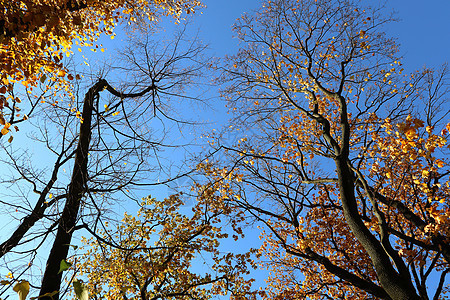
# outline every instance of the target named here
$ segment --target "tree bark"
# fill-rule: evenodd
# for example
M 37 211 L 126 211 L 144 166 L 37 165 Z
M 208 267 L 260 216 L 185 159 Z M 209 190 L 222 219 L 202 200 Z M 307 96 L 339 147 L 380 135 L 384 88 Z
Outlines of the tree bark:
M 353 233 L 368 253 L 371 259 L 381 285 L 393 300 L 417 300 L 421 299 L 417 294 L 411 281 L 399 274 L 392 265 L 389 257 L 381 244 L 369 231 L 361 220 L 357 207 L 357 203 L 354 191 L 355 183 L 354 175 L 347 164 L 347 158 L 339 155 L 336 159 L 336 168 L 338 175 L 338 180 L 341 199 L 345 218 Z
M 60 290 L 62 275 L 59 271 L 61 261 L 67 258 L 74 228 L 76 224 L 82 196 L 84 195 L 88 174 L 87 169 L 88 153 L 91 136 L 91 125 L 94 101 L 99 94 L 107 85 L 106 80 L 101 79 L 86 93 L 83 105 L 82 120 L 80 126 L 79 140 L 76 151 L 74 165 L 71 180 L 68 187 L 68 193 L 66 202 L 60 219 L 56 236 L 48 258 L 42 282 L 40 293 L 40 299 L 45 300 L 59 300 L 59 293 L 51 297 L 43 295 Z

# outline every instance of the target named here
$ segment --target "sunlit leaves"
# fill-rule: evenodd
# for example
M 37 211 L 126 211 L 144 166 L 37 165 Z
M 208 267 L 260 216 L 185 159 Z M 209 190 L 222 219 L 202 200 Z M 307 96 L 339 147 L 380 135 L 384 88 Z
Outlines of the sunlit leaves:
M 77 279 L 76 278 L 73 282 L 73 286 L 76 297 L 79 300 L 87 300 L 89 299 L 89 295 L 87 286 L 81 281 Z
M 0 5 L 3 8 L 0 13 L 1 28 L 0 33 L 0 105 L 0 113 L 4 107 L 12 107 L 12 100 L 7 98 L 13 83 L 20 83 L 31 91 L 35 88 L 48 82 L 46 86 L 54 91 L 66 91 L 74 78 L 63 64 L 63 58 L 72 56 L 72 46 L 98 48 L 96 41 L 103 34 L 115 37 L 114 28 L 121 22 L 143 27 L 150 26 L 164 16 L 172 15 L 176 20 L 180 19 L 183 13 L 191 13 L 202 4 L 197 0 L 179 0 L 159 1 L 135 0 L 131 1 L 119 0 L 98 1 L 32 0 L 9 1 L 1 0 Z M 2 135 L 7 133 L 4 129 Z
M 230 141 L 214 133 L 210 135 L 210 145 L 222 155 L 200 166 L 216 187 L 218 199 L 233 207 L 239 207 L 263 224 L 261 255 L 265 256 L 266 265 L 271 272 L 267 294 L 269 299 L 351 299 L 384 298 L 367 288 L 371 285 L 384 288 L 379 272 L 383 272 L 372 259 L 379 254 L 386 255 L 385 267 L 402 271 L 410 286 L 415 286 L 424 298 L 433 297 L 419 282 L 432 281 L 427 274 L 441 274 L 440 283 L 444 280 L 449 260 L 449 179 L 448 105 L 444 99 L 448 99 L 448 70 L 420 70 L 408 76 L 403 74 L 395 43 L 380 28 L 392 20 L 376 8 L 362 8 L 357 1 L 280 1 L 266 1 L 258 14 L 243 16 L 235 26 L 243 48 L 227 62 L 228 73 L 222 77 L 228 86 L 223 92 L 233 117 L 227 133 L 235 139 Z M 349 278 L 349 273 L 367 284 L 366 288 Z M 379 247 L 377 251 L 368 254 L 370 247 Z
M 249 291 L 251 281 L 244 280 L 241 275 L 247 273 L 246 256 L 229 255 L 225 259 L 218 252 L 219 240 L 227 237 L 220 227 L 216 227 L 225 212 L 212 202 L 211 194 L 205 190 L 189 216 L 181 213 L 183 203 L 179 194 L 160 201 L 149 197 L 144 199 L 136 216 L 126 213 L 121 223 L 115 228 L 103 233 L 105 239 L 113 238 L 116 246 L 103 244 L 93 240 L 87 241 L 91 247 L 83 258 L 81 270 L 89 279 L 86 285 L 92 294 L 116 300 L 124 295 L 129 299 L 140 299 L 140 294 L 144 292 L 148 298 L 170 298 L 170 294 L 186 298 L 207 299 L 213 294 L 225 294 L 232 289 L 236 295 L 252 295 Z M 196 273 L 192 267 L 193 263 L 201 263 L 201 257 L 210 257 L 211 268 Z M 142 286 L 147 287 L 142 292 Z
M 68 270 L 72 265 L 73 264 L 69 262 L 64 259 L 60 261 L 60 267 L 58 273 L 60 273 Z
M 25 300 L 28 294 L 30 289 L 30 285 L 28 281 L 22 280 L 14 285 L 13 290 L 18 294 L 19 298 L 19 300 Z

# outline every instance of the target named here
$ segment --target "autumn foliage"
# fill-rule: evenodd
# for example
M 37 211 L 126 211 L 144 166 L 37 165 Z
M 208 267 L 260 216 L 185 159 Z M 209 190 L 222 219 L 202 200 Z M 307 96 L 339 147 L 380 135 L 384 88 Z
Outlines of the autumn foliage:
M 94 208 L 96 217 L 86 222 L 103 223 L 100 217 L 104 212 L 105 197 L 120 190 L 130 193 L 126 186 L 139 180 L 137 174 L 145 172 L 144 161 L 149 161 L 148 149 L 155 155 L 158 144 L 154 134 L 150 138 L 147 124 L 138 120 L 148 121 L 163 111 L 159 104 L 165 100 L 165 94 L 187 84 L 187 80 L 198 75 L 197 68 L 184 64 L 181 77 L 177 65 L 184 63 L 183 56 L 178 56 L 178 43 L 143 58 L 149 67 L 153 58 L 157 63 L 152 65 L 152 72 L 142 72 L 143 68 L 126 68 L 129 73 L 134 72 L 134 79 L 142 81 L 128 85 L 123 81 L 117 90 L 102 76 L 89 79 L 80 94 L 74 87 L 81 88 L 80 77 L 69 73 L 68 67 L 63 63 L 63 57 L 72 55 L 72 46 L 92 46 L 102 33 L 114 36 L 113 29 L 119 22 L 124 21 L 144 29 L 154 24 L 160 16 L 174 16 L 174 21 L 180 21 L 183 13 L 190 13 L 201 3 L 193 1 L 2 1 L 0 56 L 1 72 L 0 109 L 1 136 L 9 134 L 12 128 L 19 130 L 16 124 L 27 119 L 30 113 L 23 113 L 23 108 L 40 116 L 35 119 L 40 137 L 29 144 L 19 145 L 24 149 L 17 149 L 2 141 L 2 185 L 6 182 L 5 178 L 11 175 L 13 184 L 5 189 L 4 214 L 15 219 L 11 224 L 11 230 L 0 244 L 0 255 L 4 260 L 3 270 L 9 270 L 7 280 L 1 280 L 1 297 L 12 289 L 24 300 L 30 289 L 32 294 L 39 292 L 39 300 L 64 298 L 68 286 L 74 285 L 75 292 L 85 290 L 79 281 L 69 281 L 68 285 L 62 284 L 65 272 L 74 263 L 67 260 L 73 247 L 72 240 L 74 233 L 84 228 L 82 218 L 92 216 L 89 208 Z M 43 145 L 50 155 L 38 154 L 50 163 L 41 170 L 35 160 L 23 159 L 28 148 L 32 153 L 37 144 Z M 204 49 L 194 40 L 185 48 L 191 60 Z M 46 263 L 38 267 L 34 260 L 41 250 L 45 247 Z M 38 277 L 29 276 L 35 268 L 44 274 Z M 148 38 L 146 43 L 142 42 L 138 48 L 148 52 Z M 86 206 L 86 199 L 92 200 L 93 207 Z M 153 115 L 146 114 L 148 107 L 152 107 Z M 26 195 L 19 192 L 22 188 L 29 189 Z M 129 164 L 122 162 L 126 156 L 131 160 Z M 42 107 L 47 100 L 53 105 Z M 183 98 L 183 93 L 171 98 Z M 69 81 L 79 79 L 73 86 Z M 101 192 L 95 191 L 95 187 L 100 187 Z
M 222 201 L 241 208 L 247 216 L 261 223 L 263 245 L 260 250 L 267 260 L 266 266 L 271 271 L 267 299 L 444 299 L 449 287 L 445 285 L 450 263 L 449 152 L 449 128 L 445 106 L 447 69 L 418 71 L 408 75 L 404 72 L 395 42 L 386 35 L 385 30 L 391 19 L 382 8 L 363 7 L 356 1 L 302 1 L 277 0 L 265 2 L 261 13 L 243 16 L 234 27 L 244 47 L 234 56 L 229 58 L 228 70 L 221 79 L 229 86 L 222 92 L 235 118 L 227 130 L 233 133 L 211 135 L 211 145 L 222 154 L 201 167 L 217 189 Z M 233 135 L 239 137 L 234 143 L 222 137 Z
M 382 7 L 366 6 L 355 0 L 266 0 L 258 13 L 243 15 L 233 27 L 243 47 L 218 68 L 224 72 L 217 79 L 232 116 L 229 126 L 209 134 L 210 152 L 188 173 L 199 177 L 189 192 L 195 195 L 195 204 L 187 209 L 182 192 L 164 199 L 144 198 L 136 215 L 127 211 L 120 222 L 107 213 L 117 199 L 117 193 L 136 201 L 128 189 L 155 185 L 146 181 L 155 168 L 147 164 L 153 157 L 161 168 L 158 152 L 166 144 L 154 139 L 151 116 L 159 120 L 171 120 L 178 126 L 185 123 L 167 114 L 165 98 L 194 99 L 179 92 L 197 82 L 201 70 L 211 65 L 200 60 L 204 47 L 192 42 L 180 54 L 181 37 L 160 52 L 142 40 L 124 52 L 129 62 L 117 68 L 135 81 L 124 83 L 124 89 L 115 88 L 104 78 L 97 78 L 77 104 L 82 112 L 53 105 L 53 118 L 46 119 L 53 126 L 57 125 L 62 139 L 54 146 L 45 126 L 42 141 L 57 158 L 48 178 L 9 154 L 9 166 L 20 175 L 5 183 L 26 181 L 39 196 L 34 205 L 28 205 L 16 231 L 0 246 L 0 256 L 9 255 L 31 240 L 25 240 L 39 220 L 45 229 L 36 232 L 36 247 L 24 250 L 24 257 L 34 257 L 43 242 L 57 230 L 40 289 L 40 299 L 60 299 L 71 293 L 78 299 L 208 299 L 225 295 L 233 299 L 339 299 L 436 300 L 449 298 L 448 274 L 450 270 L 450 124 L 448 118 L 448 67 L 405 72 L 396 42 L 386 32 L 394 18 Z M 21 99 L 13 94 L 17 82 L 30 93 L 35 88 L 67 90 L 70 99 L 70 81 L 75 78 L 64 65 L 63 58 L 71 55 L 74 47 L 93 47 L 101 33 L 114 37 L 114 29 L 121 21 L 139 26 L 167 14 L 179 18 L 183 12 L 190 13 L 201 4 L 195 0 L 137 1 L 87 0 L 0 1 L 4 8 L 0 20 L 0 122 L 4 136 L 25 116 L 20 111 Z M 244 253 L 222 250 L 221 243 L 229 237 L 241 242 L 248 224 L 258 227 L 261 245 Z M 26 298 L 31 284 L 21 276 L 34 265 L 30 263 L 0 283 Z M 265 290 L 256 291 L 250 270 L 259 264 L 270 271 Z M 71 242 L 78 229 L 88 233 L 82 251 Z M 66 182 L 57 178 L 68 164 L 73 170 Z
M 183 206 L 182 195 L 173 195 L 161 201 L 148 197 L 142 201 L 141 206 L 136 216 L 126 213 L 123 220 L 114 228 L 106 228 L 101 237 L 85 241 L 88 251 L 81 258 L 78 265 L 82 272 L 76 275 L 88 278 L 86 285 L 95 299 L 118 299 L 126 297 L 126 299 L 209 299 L 215 295 L 227 295 L 232 299 L 252 299 L 256 294 L 250 290 L 252 279 L 245 279 L 254 263 L 249 259 L 251 253 L 223 253 L 219 251 L 220 240 L 224 240 L 229 236 L 225 228 L 221 228 L 221 220 L 230 212 L 228 207 L 220 207 L 213 203 L 210 191 L 202 190 L 196 205 L 192 209 Z
M 164 15 L 171 15 L 179 19 L 181 14 L 194 12 L 195 8 L 201 5 L 198 0 L 176 0 L 158 1 L 138 0 L 132 1 L 118 0 L 105 1 L 93 0 L 25 0 L 13 1 L 1 0 L 0 5 L 0 124 L 2 126 L 2 135 L 6 135 L 9 131 L 9 127 L 18 119 L 28 118 L 20 112 L 21 107 L 20 102 L 24 100 L 14 96 L 13 90 L 14 84 L 19 83 L 31 91 L 40 84 L 44 84 L 44 88 L 56 90 L 66 89 L 76 75 L 70 73 L 64 65 L 64 58 L 72 55 L 75 49 L 86 47 L 99 48 L 95 41 L 103 34 L 108 35 L 114 38 L 114 28 L 120 23 L 127 23 L 144 27 L 153 23 Z

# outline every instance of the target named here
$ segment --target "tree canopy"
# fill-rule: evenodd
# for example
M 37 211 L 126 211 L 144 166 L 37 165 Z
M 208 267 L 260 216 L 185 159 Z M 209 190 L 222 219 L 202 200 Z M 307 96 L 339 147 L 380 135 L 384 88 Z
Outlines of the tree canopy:
M 450 263 L 449 153 L 448 94 L 448 71 L 445 66 L 439 70 L 424 69 L 410 74 L 404 74 L 396 43 L 385 32 L 392 19 L 382 8 L 366 7 L 357 1 L 340 1 L 276 0 L 264 2 L 263 10 L 256 14 L 244 15 L 234 27 L 243 45 L 238 54 L 228 58 L 222 82 L 228 85 L 222 92 L 235 116 L 229 127 L 239 139 L 231 144 L 219 134 L 211 134 L 211 145 L 222 154 L 201 167 L 214 185 L 221 200 L 244 210 L 249 217 L 263 224 L 261 255 L 265 255 L 270 275 L 268 293 L 269 299 L 443 299 L 449 288 L 445 285 Z
M 125 213 L 123 222 L 114 229 L 108 228 L 101 237 L 85 242 L 91 247 L 82 258 L 79 267 L 88 278 L 87 285 L 94 299 L 117 299 L 121 298 L 146 300 L 155 299 L 210 299 L 215 295 L 228 295 L 233 299 L 254 299 L 257 293 L 251 291 L 250 287 L 253 279 L 244 277 L 255 264 L 250 259 L 251 253 L 221 253 L 219 249 L 220 241 L 228 237 L 227 230 L 221 226 L 221 220 L 230 212 L 228 207 L 217 206 L 212 192 L 200 187 L 196 205 L 192 209 L 193 213 L 191 217 L 181 212 L 183 203 L 179 195 L 173 195 L 160 202 L 149 197 L 144 199 L 136 216 Z M 209 264 L 208 268 L 199 268 Z
M 450 248 L 450 171 L 449 72 L 447 67 L 406 72 L 395 39 L 389 35 L 389 26 L 396 18 L 383 7 L 354 0 L 264 0 L 260 11 L 243 15 L 233 26 L 241 47 L 235 54 L 218 61 L 202 57 L 206 46 L 181 34 L 165 45 L 142 34 L 124 49 L 111 71 L 89 78 L 77 77 L 63 62 L 64 55 L 71 56 L 73 46 L 94 47 L 101 33 L 114 37 L 114 29 L 121 21 L 145 29 L 163 16 L 173 15 L 178 22 L 183 13 L 191 13 L 202 4 L 195 0 L 135 1 L 70 0 L 1 2 L 4 8 L 0 24 L 0 62 L 3 66 L 0 84 L 2 136 L 32 113 L 41 118 L 35 123 L 38 133 L 30 147 L 43 144 L 51 155 L 51 165 L 43 169 L 3 139 L 1 144 L 7 157 L 0 160 L 7 171 L 0 174 L 4 197 L 0 201 L 5 212 L 14 215 L 17 226 L 0 245 L 0 256 L 11 273 L 1 282 L 0 297 L 10 288 L 23 300 L 31 293 L 39 293 L 39 299 L 55 300 L 73 296 L 78 299 L 209 299 L 226 295 L 233 299 L 341 299 L 432 300 L 445 299 L 449 296 Z M 159 158 L 164 149 L 177 147 L 167 141 L 170 126 L 178 129 L 191 122 L 185 121 L 191 101 L 205 100 L 190 94 L 198 91 L 207 71 L 221 71 L 215 81 L 232 116 L 224 128 L 208 133 L 209 146 L 195 157 L 193 167 L 182 174 L 162 178 L 167 165 Z M 160 198 L 147 197 L 139 201 L 132 191 L 187 177 L 195 178 L 188 189 Z M 261 244 L 222 250 L 223 241 L 230 237 L 242 244 L 247 231 L 259 234 Z M 253 270 L 260 266 L 269 270 L 265 288 L 256 289 Z M 45 265 L 37 276 L 35 262 L 49 240 L 52 244 Z M 113 211 L 124 198 L 131 202 L 120 221 Z M 186 208 L 184 194 L 193 195 L 193 205 Z M 61 97 L 70 104 L 69 108 L 58 103 Z M 73 239 L 83 236 L 83 247 Z M 176 107 L 182 107 L 180 116 L 175 114 Z
M 119 23 L 126 23 L 144 27 L 150 25 L 164 16 L 172 15 L 175 19 L 179 19 L 183 13 L 191 13 L 201 5 L 200 1 L 194 0 L 174 0 L 158 1 L 136 0 L 131 1 L 71 0 L 27 0 L 11 1 L 1 0 L 0 5 L 0 107 L 0 125 L 3 125 L 0 137 L 8 133 L 12 124 L 27 117 L 21 109 L 20 101 L 24 100 L 14 96 L 13 87 L 17 82 L 32 91 L 40 83 L 46 83 L 47 88 L 68 90 L 68 86 L 77 74 L 70 74 L 69 70 L 64 66 L 63 59 L 67 56 L 72 56 L 74 46 L 100 48 L 95 42 L 103 33 L 114 38 L 114 30 Z

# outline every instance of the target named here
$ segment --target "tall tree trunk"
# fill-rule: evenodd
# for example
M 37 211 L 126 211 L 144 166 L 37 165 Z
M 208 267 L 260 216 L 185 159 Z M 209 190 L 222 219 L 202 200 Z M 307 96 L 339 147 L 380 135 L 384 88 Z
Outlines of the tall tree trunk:
M 85 190 L 88 172 L 87 171 L 88 153 L 91 136 L 91 125 L 94 101 L 99 94 L 99 92 L 105 88 L 107 84 L 106 80 L 101 79 L 86 93 L 83 106 L 82 119 L 79 137 L 71 180 L 68 187 L 68 196 L 60 219 L 56 236 L 48 258 L 42 282 L 40 294 L 42 300 L 59 300 L 59 293 L 52 298 L 44 295 L 56 291 L 60 291 L 62 277 L 62 273 L 58 273 L 61 261 L 67 258 L 73 232 L 76 224 L 82 196 Z
M 338 175 L 339 189 L 345 218 L 351 230 L 370 256 L 382 288 L 387 292 L 391 299 L 396 300 L 417 300 L 421 299 L 416 293 L 415 288 L 409 280 L 397 272 L 392 265 L 389 257 L 381 244 L 369 231 L 362 222 L 357 209 L 357 203 L 354 192 L 354 181 L 352 172 L 348 166 L 346 157 L 338 157 L 336 160 L 336 168 Z

